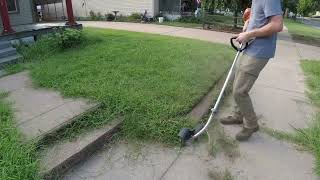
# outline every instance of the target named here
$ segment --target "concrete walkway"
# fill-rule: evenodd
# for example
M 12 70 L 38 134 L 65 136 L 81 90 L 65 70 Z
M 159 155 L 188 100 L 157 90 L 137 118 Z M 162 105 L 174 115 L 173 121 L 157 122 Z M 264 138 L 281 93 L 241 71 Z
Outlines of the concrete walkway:
M 0 79 L 0 91 L 7 92 L 9 93 L 7 100 L 12 103 L 13 106 L 16 123 L 19 129 L 27 140 L 40 139 L 46 135 L 59 129 L 60 128 L 73 121 L 84 113 L 95 108 L 99 105 L 83 99 L 65 99 L 58 93 L 53 91 L 41 89 L 35 89 L 32 85 L 31 79 L 30 79 L 27 71 L 20 73 L 4 77 Z
M 123 30 L 139 32 L 158 34 L 172 36 L 189 38 L 198 39 L 206 41 L 217 42 L 221 43 L 228 44 L 231 37 L 234 36 L 233 34 L 220 32 L 210 31 L 199 29 L 186 28 L 169 26 L 158 25 L 152 24 L 130 23 L 107 22 L 98 22 L 86 21 L 82 21 L 78 23 L 82 23 L 84 27 L 90 27 L 107 28 L 119 30 Z
M 183 149 L 180 157 L 175 161 L 179 151 L 159 145 L 144 144 L 142 148 L 123 142 L 118 142 L 102 151 L 68 173 L 64 179 L 98 179 L 109 180 L 139 179 L 188 180 L 196 179 L 201 180 L 213 179 L 208 175 L 213 171 L 223 171 L 227 168 L 237 180 L 314 180 L 318 179 L 313 172 L 314 157 L 306 152 L 298 151 L 294 145 L 277 140 L 259 131 L 247 142 L 239 144 L 240 157 L 232 160 L 222 154 L 215 157 L 208 155 L 208 145 L 204 143 L 196 144 Z M 260 123 L 267 127 L 292 133 L 292 126 L 299 128 L 306 126 L 312 115 L 312 108 L 305 94 L 305 80 L 299 64 L 300 56 L 296 45 L 291 39 L 287 32 L 282 32 L 279 39 L 276 57 L 266 67 L 251 92 L 257 112 L 261 117 Z M 91 22 L 81 22 L 85 26 L 108 28 L 151 33 L 174 36 L 192 38 L 228 44 L 231 34 L 192 29 L 143 24 L 117 23 Z M 218 116 L 224 116 L 231 113 L 233 102 L 229 96 Z M 233 137 L 241 128 L 236 126 L 229 126 L 224 128 L 229 136 Z

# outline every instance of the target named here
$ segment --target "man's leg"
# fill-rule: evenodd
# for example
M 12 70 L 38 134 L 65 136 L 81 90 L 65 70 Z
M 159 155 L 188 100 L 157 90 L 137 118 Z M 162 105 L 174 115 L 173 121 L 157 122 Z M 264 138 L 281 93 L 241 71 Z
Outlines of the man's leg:
M 220 120 L 221 123 L 225 125 L 242 124 L 243 122 L 243 116 L 241 112 L 240 111 L 239 107 L 235 104 L 234 109 L 232 115 L 225 117 L 221 119 Z M 230 80 L 230 81 L 234 86 L 235 78 L 237 76 L 241 60 L 243 56 L 241 55 L 236 65 L 235 64 L 235 68 Z
M 240 141 L 247 140 L 252 134 L 258 130 L 257 115 L 256 117 L 251 99 L 249 95 L 249 92 L 253 86 L 261 71 L 265 66 L 269 60 L 263 59 L 259 59 L 255 58 L 245 55 L 243 55 L 240 63 L 237 70 L 234 82 L 233 90 L 233 94 L 235 102 L 244 118 L 244 127 L 241 132 L 237 134 L 236 139 Z

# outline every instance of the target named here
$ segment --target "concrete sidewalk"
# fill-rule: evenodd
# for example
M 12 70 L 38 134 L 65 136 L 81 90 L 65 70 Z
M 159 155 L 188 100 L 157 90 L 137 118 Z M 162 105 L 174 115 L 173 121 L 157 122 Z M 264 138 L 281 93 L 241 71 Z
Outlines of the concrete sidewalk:
M 83 24 L 84 27 L 91 27 L 106 28 L 120 30 L 124 30 L 138 32 L 158 34 L 179 37 L 190 38 L 202 40 L 207 41 L 229 44 L 230 40 L 230 38 L 234 36 L 234 34 L 218 32 L 199 29 L 188 28 L 168 26 L 151 24 L 131 23 L 108 22 L 102 22 L 82 21 L 78 22 L 82 24 Z
M 314 157 L 307 152 L 298 151 L 294 145 L 277 140 L 259 131 L 249 141 L 239 144 L 240 157 L 232 160 L 222 154 L 215 157 L 208 155 L 208 145 L 204 143 L 197 143 L 182 150 L 182 154 L 177 158 L 179 151 L 159 145 L 147 144 L 140 149 L 125 142 L 120 142 L 107 148 L 72 170 L 66 175 L 65 179 L 130 179 L 148 180 L 153 179 L 172 180 L 187 179 L 210 180 L 209 173 L 214 170 L 223 171 L 227 168 L 237 180 L 315 180 L 319 178 L 313 173 Z M 304 76 L 300 67 L 300 57 L 296 45 L 291 39 L 287 32 L 282 32 L 276 56 L 266 67 L 251 92 L 257 112 L 261 117 L 260 123 L 268 127 L 292 133 L 292 127 L 305 127 L 311 118 L 312 108 L 305 94 L 305 83 Z M 231 34 L 192 29 L 143 24 L 91 22 L 83 22 L 84 26 L 108 28 L 142 32 L 147 32 L 166 35 L 192 38 L 228 44 Z M 231 113 L 233 104 L 230 97 L 225 100 L 225 104 L 218 116 L 224 116 Z M 224 128 L 227 134 L 232 137 L 240 130 L 241 126 L 226 126 Z

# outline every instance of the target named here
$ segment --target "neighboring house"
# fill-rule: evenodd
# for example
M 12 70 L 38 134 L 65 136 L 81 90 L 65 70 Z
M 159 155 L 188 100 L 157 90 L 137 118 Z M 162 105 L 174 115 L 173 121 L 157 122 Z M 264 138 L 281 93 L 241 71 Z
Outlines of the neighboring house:
M 129 15 L 133 13 L 144 13 L 145 10 L 147 10 L 148 14 L 152 16 L 159 14 L 159 0 L 71 0 L 73 1 L 74 11 L 75 16 L 80 17 L 84 17 L 89 16 L 89 12 L 92 10 L 96 13 L 100 12 L 102 14 L 112 13 L 112 11 L 119 11 L 120 14 L 125 15 Z
M 10 24 L 14 26 L 16 25 L 29 24 L 34 22 L 33 9 L 32 0 L 7 0 L 7 4 L 10 22 L 12 23 Z M 1 33 L 3 29 L 2 21 L 0 18 L 1 24 L 0 22 Z
M 129 15 L 133 13 L 143 13 L 146 9 L 149 15 L 154 16 L 159 13 L 159 0 L 72 0 L 74 16 L 77 17 L 86 17 L 90 16 L 90 11 L 97 13 L 99 12 L 103 15 L 109 13 L 113 13 L 113 11 L 119 11 L 119 14 L 125 15 Z M 66 7 L 65 3 L 57 0 L 56 3 L 50 4 L 46 4 L 42 5 L 43 18 L 45 21 L 58 20 L 62 20 L 66 13 L 65 7 Z
M 113 13 L 113 11 L 119 11 L 119 14 L 126 15 L 124 16 L 130 15 L 133 13 L 144 13 L 147 9 L 148 15 L 152 16 L 156 16 L 161 12 L 165 14 L 180 14 L 182 9 L 188 9 L 191 12 L 196 9 L 195 4 L 196 0 L 72 0 L 74 15 L 77 17 L 86 17 L 90 16 L 90 10 L 96 13 L 100 13 L 103 15 L 109 13 Z M 43 15 L 45 20 L 59 20 L 63 19 L 65 12 L 65 4 L 60 2 L 61 3 L 57 3 L 43 6 Z

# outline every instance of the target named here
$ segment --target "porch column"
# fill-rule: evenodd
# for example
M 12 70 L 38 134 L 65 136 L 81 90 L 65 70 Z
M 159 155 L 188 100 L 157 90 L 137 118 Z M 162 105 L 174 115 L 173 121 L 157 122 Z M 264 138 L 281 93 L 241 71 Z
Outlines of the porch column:
M 3 34 L 5 34 L 14 32 L 14 31 L 11 26 L 8 12 L 7 4 L 6 0 L 0 0 L 0 12 L 2 20 L 3 28 Z
M 68 22 L 65 24 L 69 25 L 73 25 L 77 24 L 74 17 L 73 13 L 72 0 L 66 0 L 66 6 L 68 18 Z

